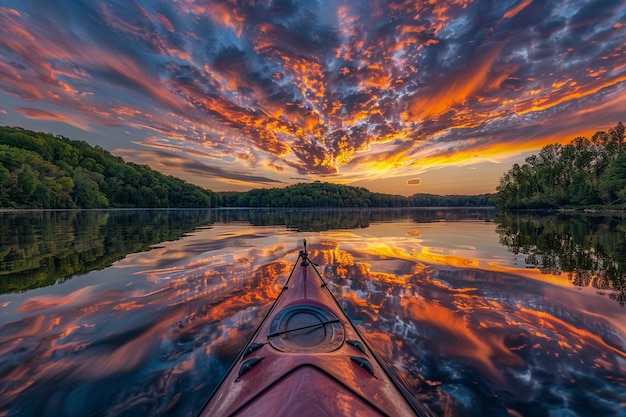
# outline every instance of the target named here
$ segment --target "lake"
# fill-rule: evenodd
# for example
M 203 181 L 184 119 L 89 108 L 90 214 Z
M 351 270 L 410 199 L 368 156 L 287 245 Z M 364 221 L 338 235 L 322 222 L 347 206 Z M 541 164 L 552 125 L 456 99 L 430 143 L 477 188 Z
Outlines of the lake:
M 138 415 L 193 416 L 202 406 L 279 293 L 306 238 L 311 257 L 351 319 L 418 400 L 444 416 L 626 416 L 626 217 L 560 213 L 501 215 L 490 209 L 400 209 L 396 210 L 148 210 L 0 212 L 0 416 L 115 416 Z

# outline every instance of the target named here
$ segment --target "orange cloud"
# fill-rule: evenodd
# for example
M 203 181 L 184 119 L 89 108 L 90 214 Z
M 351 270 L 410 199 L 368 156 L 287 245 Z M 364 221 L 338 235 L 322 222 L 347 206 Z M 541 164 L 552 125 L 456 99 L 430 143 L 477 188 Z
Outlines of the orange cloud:
M 46 120 L 59 121 L 65 121 L 67 120 L 66 116 L 42 110 L 31 108 L 18 108 L 15 110 L 27 117 L 34 119 Z
M 502 46 L 491 49 L 468 64 L 461 70 L 449 77 L 439 79 L 437 85 L 428 95 L 418 95 L 409 102 L 406 116 L 409 121 L 421 120 L 444 115 L 458 105 L 466 104 L 471 97 L 492 84 L 488 76 L 493 64 L 498 57 Z
M 503 14 L 503 19 L 509 19 L 515 16 L 525 8 L 532 3 L 532 0 L 522 0 L 522 1 L 518 3 L 518 4 L 506 11 L 504 15 Z

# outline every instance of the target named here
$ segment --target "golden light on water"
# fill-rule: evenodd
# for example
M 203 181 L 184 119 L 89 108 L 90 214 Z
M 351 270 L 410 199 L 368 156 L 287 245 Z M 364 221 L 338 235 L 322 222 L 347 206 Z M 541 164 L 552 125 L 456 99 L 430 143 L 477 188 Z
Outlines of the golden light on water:
M 0 326 L 0 357 L 5 358 L 2 381 L 12 381 L 0 403 L 0 411 L 29 397 L 49 401 L 51 391 L 69 405 L 82 404 L 81 392 L 86 391 L 91 401 L 114 402 L 118 415 L 153 403 L 161 413 L 204 400 L 279 294 L 306 237 L 311 258 L 346 311 L 369 342 L 390 363 L 416 396 L 453 415 L 463 415 L 463 410 L 484 410 L 486 398 L 497 411 L 508 409 L 523 416 L 526 404 L 538 404 L 541 397 L 560 395 L 565 403 L 545 403 L 543 411 L 558 410 L 576 403 L 578 382 L 599 387 L 585 394 L 593 396 L 608 392 L 618 404 L 626 383 L 626 312 L 607 296 L 574 286 L 566 274 L 552 275 L 527 266 L 520 257 L 498 246 L 494 223 L 481 221 L 416 223 L 412 221 L 376 222 L 365 228 L 340 231 L 296 232 L 277 227 L 230 223 L 199 230 L 178 241 L 166 242 L 151 251 L 130 255 L 110 268 L 29 294 L 23 293 L 0 299 L 4 321 Z M 130 381 L 116 389 L 102 383 L 110 378 Z

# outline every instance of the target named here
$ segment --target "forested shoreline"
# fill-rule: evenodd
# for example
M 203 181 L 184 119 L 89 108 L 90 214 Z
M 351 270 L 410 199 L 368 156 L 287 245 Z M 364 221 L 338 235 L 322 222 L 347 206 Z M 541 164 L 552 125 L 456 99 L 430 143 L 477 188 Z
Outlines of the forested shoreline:
M 512 168 L 502 176 L 493 196 L 494 202 L 499 209 L 545 209 L 593 207 L 611 208 L 621 210 L 626 209 L 626 155 L 625 128 L 621 121 L 616 126 L 606 131 L 598 131 L 591 138 L 577 137 L 567 145 L 551 144 L 543 147 L 538 155 L 532 155 L 526 159 L 524 165 L 514 164 Z
M 257 189 L 245 192 L 214 192 L 191 184 L 177 178 L 159 173 L 146 166 L 127 162 L 98 146 L 93 147 L 85 142 L 19 128 L 20 127 L 0 127 L 0 209 L 148 208 L 271 207 L 281 208 L 316 207 L 328 208 L 359 207 L 472 207 L 493 206 L 490 193 L 477 196 L 418 194 L 409 197 L 371 192 L 365 188 L 318 182 L 297 184 L 281 188 Z
M 303 183 L 291 185 L 283 188 L 256 189 L 245 192 L 219 192 L 222 207 L 264 207 L 279 208 L 283 207 L 304 208 L 308 207 L 323 208 L 366 208 L 370 207 L 385 208 L 432 207 L 493 207 L 492 194 L 466 196 L 462 195 L 449 195 L 417 194 L 410 197 L 372 192 L 363 187 L 348 186 L 316 181 L 312 183 Z
M 182 207 L 211 207 L 217 205 L 217 195 L 211 191 L 188 183 L 180 179 L 162 174 L 144 165 L 129 163 L 99 147 L 93 147 L 83 141 L 72 140 L 64 137 L 12 127 L 0 127 L 0 208 L 59 208 L 63 209 L 88 208 Z
M 530 155 L 523 164 L 515 164 L 501 178 L 494 194 L 470 195 L 450 195 L 416 194 L 410 197 L 372 192 L 365 188 L 334 184 L 325 182 L 301 183 L 279 188 L 264 188 L 241 192 L 215 192 L 158 172 L 147 166 L 127 162 L 98 146 L 93 147 L 85 142 L 14 127 L 0 127 L 0 209 L 176 208 L 245 207 L 299 208 L 436 207 L 495 207 L 505 210 L 598 207 L 622 210 L 626 209 L 626 149 L 624 125 L 620 122 L 610 130 L 596 132 L 591 138 L 577 137 L 567 145 L 551 144 L 541 149 L 538 155 Z

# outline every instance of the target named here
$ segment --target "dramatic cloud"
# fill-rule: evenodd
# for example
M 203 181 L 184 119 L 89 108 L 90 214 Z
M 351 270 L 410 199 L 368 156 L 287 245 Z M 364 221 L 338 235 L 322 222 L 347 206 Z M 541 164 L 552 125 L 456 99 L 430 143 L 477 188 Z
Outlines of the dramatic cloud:
M 565 142 L 624 121 L 624 89 L 626 82 L 626 5 L 622 0 L 473 1 L 469 0 L 427 1 L 271 0 L 253 2 L 237 0 L 139 0 L 123 1 L 51 0 L 46 2 L 6 1 L 0 3 L 0 92 L 3 124 L 62 123 L 98 134 L 100 145 L 113 150 L 101 138 L 130 138 L 125 156 L 151 163 L 157 161 L 144 151 L 166 152 L 188 162 L 166 168 L 192 181 L 210 172 L 213 189 L 226 189 L 245 172 L 256 171 L 239 185 L 254 186 L 293 181 L 293 177 L 363 184 L 375 189 L 378 179 L 398 178 L 398 192 L 407 194 L 407 181 L 434 168 L 496 162 L 556 141 Z M 491 183 L 481 186 L 493 190 L 498 180 L 495 174 Z
M 143 151 L 139 152 L 131 150 L 116 149 L 114 153 L 123 157 L 128 161 L 146 163 L 155 169 L 168 174 L 172 173 L 183 172 L 193 174 L 200 185 L 204 183 L 209 184 L 213 181 L 220 181 L 234 185 L 238 185 L 249 188 L 260 184 L 264 186 L 274 187 L 282 185 L 280 181 L 244 172 L 238 172 L 234 169 L 227 169 L 202 163 L 195 159 L 178 156 L 169 152 L 159 151 Z

